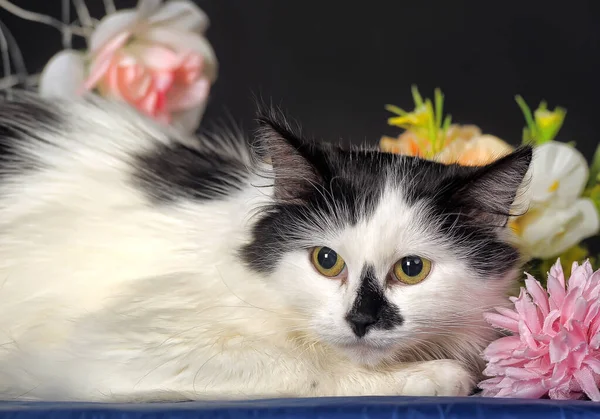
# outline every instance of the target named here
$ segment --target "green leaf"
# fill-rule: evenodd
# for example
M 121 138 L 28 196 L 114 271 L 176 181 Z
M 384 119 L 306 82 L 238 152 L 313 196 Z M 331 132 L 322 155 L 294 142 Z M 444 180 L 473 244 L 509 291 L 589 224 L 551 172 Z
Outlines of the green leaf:
M 600 182 L 600 145 L 598 145 L 591 163 L 590 170 L 590 176 L 588 182 L 587 187 L 590 188 L 594 186 Z
M 411 90 L 414 102 L 415 102 L 415 108 L 418 108 L 422 106 L 423 104 L 423 100 L 420 94 L 416 85 L 412 85 L 411 88 Z
M 589 198 L 594 204 L 600 216 L 600 184 L 598 184 L 590 188 L 589 188 L 584 191 L 583 196 Z
M 434 153 L 437 151 L 436 148 L 437 136 L 435 124 L 433 116 L 434 110 L 433 105 L 430 99 L 427 99 L 425 103 L 426 108 L 426 112 L 431 116 L 428 119 L 427 128 L 429 139 L 432 145 L 432 149 Z
M 530 138 L 530 141 L 534 141 L 536 132 L 536 125 L 534 121 L 533 115 L 529 107 L 525 101 L 520 95 L 515 95 L 515 99 L 523 114 L 525 118 Z
M 451 124 L 452 120 L 452 119 L 451 115 L 447 115 L 444 119 L 443 126 L 442 124 L 442 129 L 444 133 L 444 138 Z
M 397 114 L 401 116 L 405 116 L 408 113 L 402 109 L 394 105 L 388 105 L 390 104 L 386 105 L 385 104 L 385 109 L 390 112 Z
M 530 132 L 528 128 L 524 127 L 523 130 L 522 139 L 522 143 L 525 144 L 529 144 L 533 143 L 532 137 Z
M 440 89 L 436 88 L 434 92 L 435 114 L 435 123 L 437 128 L 441 128 L 442 124 L 442 119 L 443 105 L 444 97 Z

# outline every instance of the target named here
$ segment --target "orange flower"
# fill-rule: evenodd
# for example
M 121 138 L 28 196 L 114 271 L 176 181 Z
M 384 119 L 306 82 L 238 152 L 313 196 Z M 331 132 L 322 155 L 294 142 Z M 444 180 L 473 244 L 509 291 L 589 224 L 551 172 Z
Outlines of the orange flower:
M 468 139 L 460 138 L 453 141 L 444 149 L 434 157 L 434 160 L 448 164 L 453 163 L 457 163 L 464 166 L 480 166 L 488 164 L 510 153 L 513 149 L 511 146 L 502 140 L 492 135 L 479 135 Z
M 455 125 L 449 127 L 444 142 L 445 146 L 442 151 L 432 156 L 431 159 L 445 164 L 456 163 L 467 166 L 485 165 L 511 152 L 513 148 L 505 142 L 498 138 L 491 135 L 483 135 L 478 127 L 473 125 Z M 430 155 L 430 141 L 417 137 L 414 132 L 407 130 L 397 138 L 383 137 L 380 143 L 380 147 L 383 151 L 398 154 L 423 157 Z
M 410 131 L 406 131 L 397 138 L 383 136 L 380 142 L 380 148 L 385 152 L 386 152 L 411 156 L 415 156 L 424 157 L 423 143 L 427 140 L 420 140 L 415 134 Z

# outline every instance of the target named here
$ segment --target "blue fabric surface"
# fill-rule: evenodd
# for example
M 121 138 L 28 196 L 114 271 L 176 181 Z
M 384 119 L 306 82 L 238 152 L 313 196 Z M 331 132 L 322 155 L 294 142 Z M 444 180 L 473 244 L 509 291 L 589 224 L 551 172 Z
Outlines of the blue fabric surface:
M 0 402 L 0 418 L 23 419 L 139 419 L 143 418 L 162 419 L 224 418 L 233 419 L 283 418 L 290 419 L 311 418 L 344 419 L 348 418 L 367 419 L 445 419 L 456 418 L 499 419 L 536 418 L 551 419 L 600 418 L 600 403 L 580 401 L 576 402 L 567 402 L 544 400 L 494 399 L 480 398 L 416 398 L 371 397 L 361 398 L 284 399 L 237 402 L 193 402 L 161 404 L 104 404 Z

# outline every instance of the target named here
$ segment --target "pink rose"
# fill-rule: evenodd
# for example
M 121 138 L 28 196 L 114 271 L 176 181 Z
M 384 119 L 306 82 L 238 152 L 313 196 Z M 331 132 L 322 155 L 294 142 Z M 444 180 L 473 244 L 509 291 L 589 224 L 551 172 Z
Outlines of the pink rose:
M 140 1 L 137 9 L 123 10 L 109 15 L 102 20 L 91 35 L 87 55 L 68 50 L 60 53 L 52 59 L 44 70 L 40 83 L 41 95 L 71 96 L 92 90 L 105 97 L 125 101 L 144 113 L 161 122 L 175 125 L 189 133 L 196 129 L 202 116 L 211 85 L 216 78 L 217 64 L 214 52 L 203 34 L 208 25 L 208 17 L 191 2 L 186 0 L 172 0 L 164 4 L 156 0 Z

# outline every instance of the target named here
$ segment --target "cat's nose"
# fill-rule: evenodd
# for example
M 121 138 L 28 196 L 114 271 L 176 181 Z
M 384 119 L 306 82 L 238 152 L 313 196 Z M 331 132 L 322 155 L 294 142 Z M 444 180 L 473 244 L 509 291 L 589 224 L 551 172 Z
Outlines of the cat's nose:
M 370 314 L 362 313 L 351 313 L 346 316 L 346 319 L 354 333 L 357 337 L 361 338 L 366 335 L 370 327 L 378 321 L 378 317 Z

